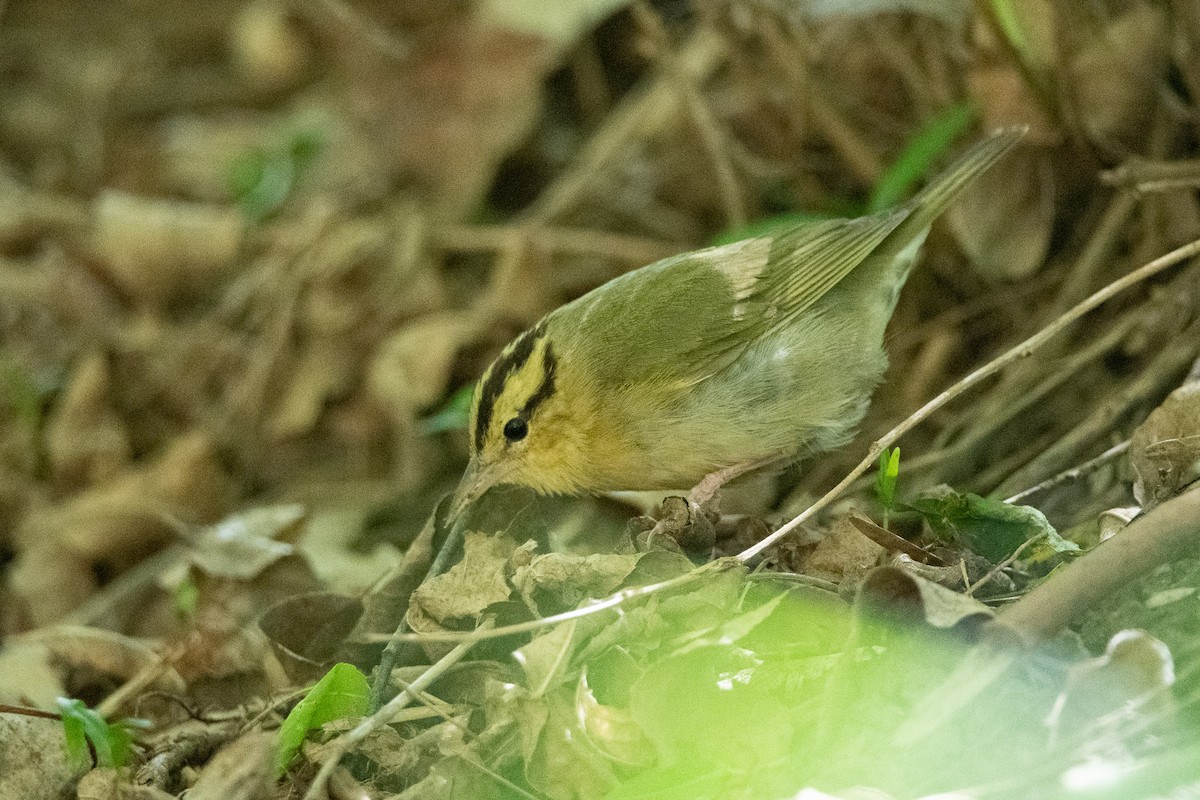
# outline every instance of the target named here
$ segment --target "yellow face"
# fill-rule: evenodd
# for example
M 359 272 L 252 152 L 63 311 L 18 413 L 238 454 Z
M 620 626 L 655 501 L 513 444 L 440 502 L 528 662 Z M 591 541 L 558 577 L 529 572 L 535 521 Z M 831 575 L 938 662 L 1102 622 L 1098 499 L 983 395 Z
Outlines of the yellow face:
M 474 397 L 470 422 L 472 458 L 456 497 L 460 506 L 482 495 L 489 487 L 500 484 L 521 484 L 543 493 L 568 493 L 579 489 L 592 426 L 588 423 L 590 404 L 582 402 L 569 367 L 563 365 L 542 323 L 510 343 L 482 377 Z

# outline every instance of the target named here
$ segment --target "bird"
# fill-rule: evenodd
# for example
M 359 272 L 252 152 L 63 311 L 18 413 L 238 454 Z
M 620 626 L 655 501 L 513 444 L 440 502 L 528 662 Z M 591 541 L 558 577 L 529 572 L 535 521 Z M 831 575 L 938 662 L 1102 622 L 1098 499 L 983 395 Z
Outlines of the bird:
M 613 491 L 688 490 L 693 502 L 707 502 L 726 481 L 757 468 L 786 463 L 845 444 L 863 417 L 888 364 L 883 337 L 900 292 L 933 222 L 966 186 L 1018 143 L 1024 128 L 999 129 L 977 142 L 908 201 L 897 207 L 857 218 L 804 221 L 781 232 L 675 255 L 623 274 L 552 311 L 508 344 L 482 375 L 474 391 L 469 421 L 470 459 L 453 497 L 451 514 L 458 515 L 494 485 L 516 484 L 543 494 L 581 494 Z

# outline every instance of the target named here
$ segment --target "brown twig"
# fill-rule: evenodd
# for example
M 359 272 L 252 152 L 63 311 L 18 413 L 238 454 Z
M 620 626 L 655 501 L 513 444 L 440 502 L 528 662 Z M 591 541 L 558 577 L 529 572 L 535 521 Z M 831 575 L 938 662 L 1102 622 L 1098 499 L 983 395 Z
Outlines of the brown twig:
M 1153 361 L 1139 372 L 1130 384 L 1112 393 L 1084 419 L 1057 441 L 1003 481 L 994 491 L 1000 495 L 1008 495 L 1039 482 L 1069 466 L 1100 438 L 1110 431 L 1115 423 L 1128 417 L 1134 410 L 1173 387 L 1194 360 L 1200 344 L 1196 337 L 1200 336 L 1200 324 L 1194 324 L 1159 353 Z
M 1130 440 L 1126 439 L 1091 459 L 1081 464 L 1063 471 L 1029 488 L 1008 497 L 1004 502 L 1010 504 L 1019 503 L 1036 494 L 1048 491 L 1066 483 L 1075 481 L 1095 471 L 1124 454 L 1129 448 Z
M 651 36 L 658 46 L 660 59 L 669 75 L 674 79 L 710 161 L 724 207 L 728 226 L 743 227 L 748 219 L 744 193 L 732 164 L 724 130 L 701 94 L 693 77 L 684 69 L 669 43 L 669 37 L 661 19 L 644 1 L 633 3 L 632 10 L 636 20 Z
M 470 225 L 448 223 L 435 226 L 429 233 L 435 246 L 462 252 L 505 250 L 512 248 L 515 240 L 524 239 L 541 249 L 554 253 L 597 255 L 632 264 L 646 264 L 679 253 L 680 245 L 653 239 L 590 229 L 550 226 Z
M 946 566 L 945 562 L 936 555 L 863 517 L 852 514 L 848 518 L 855 528 L 865 536 L 889 552 L 899 552 L 920 562 L 940 566 Z
M 1200 488 L 1195 488 L 1155 507 L 1129 524 L 1120 534 L 1102 542 L 1082 557 L 1051 574 L 1049 578 L 1014 603 L 1000 611 L 996 620 L 1028 640 L 1043 640 L 1055 635 L 1083 611 L 1102 599 L 1111 595 L 1130 580 L 1187 553 L 1193 553 L 1200 538 Z
M 1042 532 L 1026 540 L 1005 559 L 996 565 L 978 581 L 974 585 L 967 583 L 966 595 L 973 596 L 978 589 L 988 583 L 996 577 L 1005 569 L 1013 565 L 1027 548 L 1036 542 L 1043 540 L 1047 534 Z
M 590 138 L 572 167 L 563 172 L 538 198 L 523 215 L 525 222 L 545 223 L 569 211 L 583 196 L 599 174 L 618 156 L 622 154 L 630 140 L 662 131 L 678 120 L 681 99 L 670 74 L 660 74 L 652 83 L 630 95 L 608 116 L 606 124 Z M 711 30 L 701 29 L 679 51 L 677 58 L 681 69 L 697 84 L 702 83 L 718 68 L 724 58 L 724 41 Z

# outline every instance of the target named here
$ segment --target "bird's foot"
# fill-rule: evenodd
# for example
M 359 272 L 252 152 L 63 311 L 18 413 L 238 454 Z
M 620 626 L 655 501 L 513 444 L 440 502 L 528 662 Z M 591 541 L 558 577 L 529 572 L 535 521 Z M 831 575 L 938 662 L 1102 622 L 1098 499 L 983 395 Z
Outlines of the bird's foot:
M 664 499 L 657 519 L 652 521 L 650 517 L 642 517 L 637 520 L 654 524 L 639 529 L 632 529 L 640 549 L 665 548 L 705 558 L 710 555 L 715 541 L 715 523 L 719 517 L 714 502 L 701 506 L 682 496 L 671 496 Z

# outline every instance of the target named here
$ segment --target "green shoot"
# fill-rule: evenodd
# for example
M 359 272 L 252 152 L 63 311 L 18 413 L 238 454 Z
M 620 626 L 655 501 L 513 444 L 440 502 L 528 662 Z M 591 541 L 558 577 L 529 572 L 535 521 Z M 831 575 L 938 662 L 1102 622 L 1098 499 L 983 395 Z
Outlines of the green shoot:
M 132 744 L 132 729 L 146 727 L 148 723 L 142 720 L 125 719 L 110 723 L 80 700 L 60 697 L 57 701 L 62 719 L 68 755 L 72 762 L 81 768 L 90 767 L 89 742 L 96 759 L 96 765 L 101 767 L 118 768 L 127 763 Z
M 1013 51 L 1024 65 L 1028 67 L 1035 67 L 1040 65 L 1033 46 L 1019 18 L 1020 14 L 1012 0 L 990 0 L 995 21 Z
M 892 449 L 886 448 L 881 452 L 875 486 L 877 496 L 883 508 L 883 527 L 888 529 L 890 513 L 895 506 L 895 498 L 898 479 L 900 459 L 900 447 Z
M 261 222 L 275 213 L 294 191 L 297 184 L 319 154 L 324 144 L 321 134 L 313 128 L 301 128 L 292 132 L 283 143 L 269 148 L 257 148 L 242 155 L 232 164 L 229 175 L 232 191 L 245 216 L 253 222 Z
M 182 620 L 190 620 L 195 614 L 199 600 L 199 588 L 191 576 L 187 575 L 174 588 L 172 596 L 174 609 L 178 617 Z
M 298 753 L 307 734 L 332 721 L 363 716 L 368 708 L 370 692 L 366 677 L 357 669 L 348 663 L 337 663 L 326 674 L 291 711 L 281 726 L 279 733 L 279 750 L 277 760 L 277 773 L 281 776 Z
M 431 435 L 448 431 L 461 430 L 467 427 L 474 390 L 474 385 L 470 384 L 455 391 L 441 408 L 432 414 L 419 420 L 418 429 L 422 435 Z
M 968 103 L 960 103 L 946 109 L 928 121 L 911 138 L 902 152 L 876 184 L 868 203 L 867 212 L 873 213 L 896 206 L 909 195 L 918 181 L 929 173 L 938 160 L 950 150 L 954 143 L 968 128 L 974 119 L 976 113 Z

